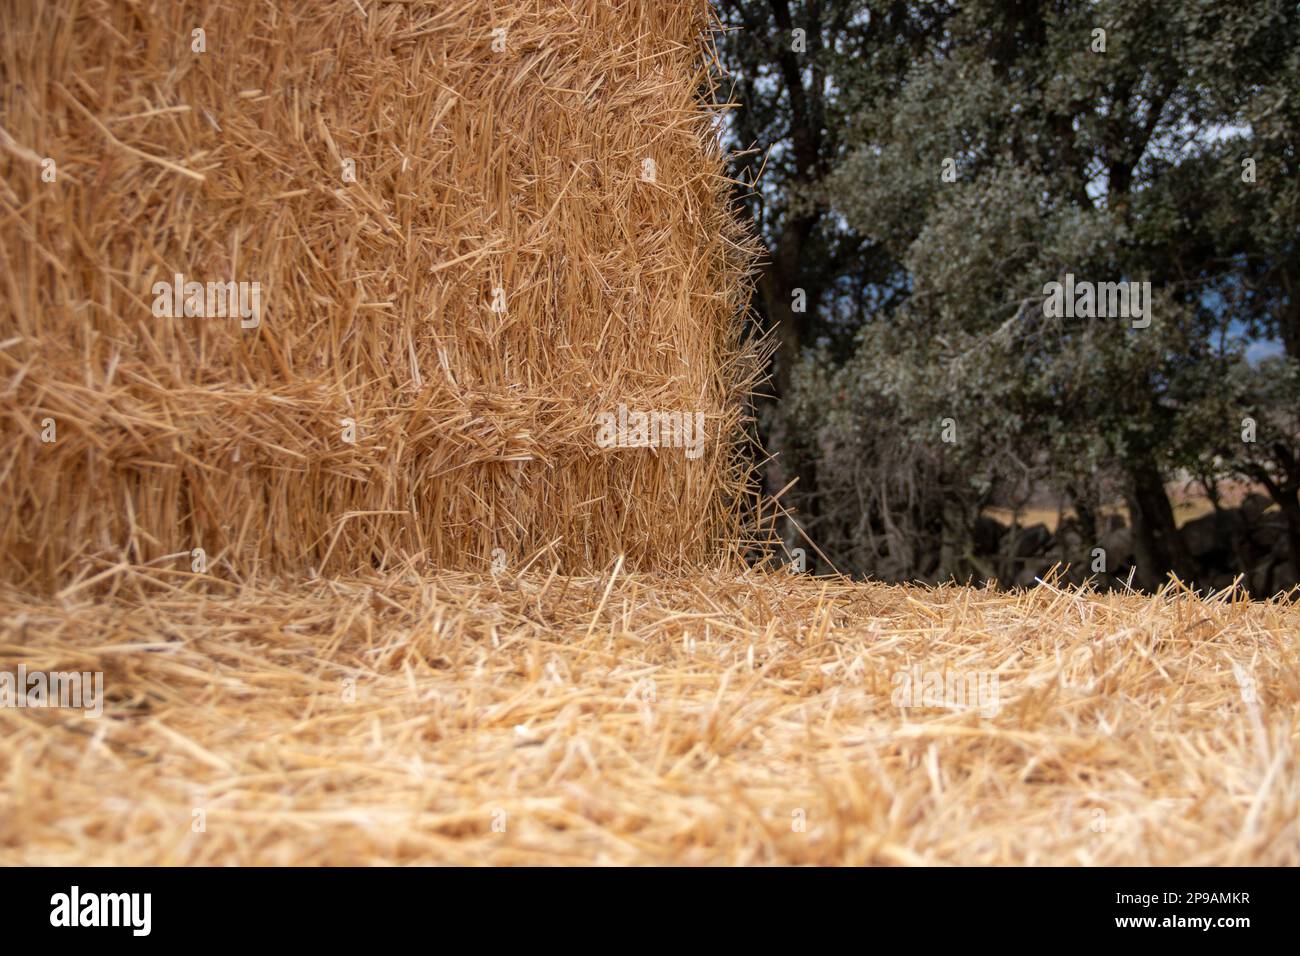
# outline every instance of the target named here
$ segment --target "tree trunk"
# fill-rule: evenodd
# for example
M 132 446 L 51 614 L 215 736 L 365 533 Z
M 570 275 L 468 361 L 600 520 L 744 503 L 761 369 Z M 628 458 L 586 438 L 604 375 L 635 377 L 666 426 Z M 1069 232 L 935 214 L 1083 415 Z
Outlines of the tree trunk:
M 1300 491 L 1294 488 L 1274 495 L 1286 522 L 1288 547 L 1291 561 L 1293 567 L 1300 573 Z
M 817 307 L 819 292 L 805 278 L 800 253 L 816 226 L 819 215 L 800 215 L 790 221 L 775 244 L 771 261 L 765 269 L 759 285 L 769 329 L 774 329 L 779 343 L 773 358 L 771 383 L 774 396 L 772 430 L 768 436 L 768 450 L 777 457 L 768 469 L 768 494 L 774 494 L 796 477 L 798 481 L 786 500 L 795 508 L 795 518 L 807 534 L 816 523 L 819 512 L 817 505 L 817 474 L 815 454 L 806 454 L 801 436 L 789 417 L 787 406 L 791 396 L 793 371 L 800 358 L 811 315 Z M 806 312 L 798 313 L 793 310 L 793 296 L 795 288 L 804 288 Z M 802 536 L 788 528 L 784 536 L 788 546 L 803 546 Z
M 1137 567 L 1136 581 L 1143 589 L 1154 590 L 1162 584 L 1171 570 L 1184 582 L 1190 582 L 1194 576 L 1190 560 L 1186 554 L 1159 469 L 1148 459 L 1129 464 L 1129 486 L 1126 493 L 1130 514 Z
M 1099 539 L 1099 530 L 1098 513 L 1094 502 L 1091 497 L 1080 492 L 1076 485 L 1071 483 L 1066 486 L 1066 492 L 1073 505 L 1079 526 L 1086 548 L 1090 551 L 1097 543 Z

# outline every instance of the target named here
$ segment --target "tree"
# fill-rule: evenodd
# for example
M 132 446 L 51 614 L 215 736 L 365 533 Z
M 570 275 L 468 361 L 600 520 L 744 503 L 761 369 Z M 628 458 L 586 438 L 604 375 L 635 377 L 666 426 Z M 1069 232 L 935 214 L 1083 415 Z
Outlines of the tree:
M 869 19 L 866 0 L 720 0 L 717 13 L 726 31 L 718 43 L 720 60 L 732 77 L 738 109 L 727 124 L 739 201 L 748 209 L 768 251 L 757 283 L 754 310 L 760 326 L 776 335 L 769 401 L 762 413 L 764 444 L 777 455 L 768 472 L 768 489 L 775 492 L 794 478 L 800 482 L 790 496 L 808 528 L 816 530 L 820 508 L 816 452 L 787 414 L 793 374 L 805 348 L 823 344 L 846 355 L 866 304 L 885 308 L 900 277 L 894 263 L 833 214 L 820 185 L 845 157 L 845 137 L 861 99 L 879 84 L 899 84 L 911 58 L 907 51 L 942 22 L 923 5 L 896 4 L 888 11 Z
M 786 92 L 816 90 L 810 102 L 782 96 L 755 61 L 739 90 L 743 118 L 753 96 L 763 103 L 753 126 L 738 118 L 735 135 L 760 143 L 788 130 L 774 181 L 753 199 L 773 256 L 762 299 L 767 319 L 784 318 L 782 296 L 796 280 L 812 283 L 808 314 L 783 325 L 778 381 L 786 416 L 819 466 L 814 496 L 819 539 L 853 569 L 932 577 L 986 573 L 972 559 L 980 512 L 991 501 L 1045 481 L 1069 494 L 1088 525 L 1102 480 L 1121 487 L 1133 519 L 1140 583 L 1154 587 L 1170 571 L 1191 576 L 1165 486 L 1170 475 L 1218 457 L 1230 420 L 1196 433 L 1207 398 L 1223 388 L 1249 337 L 1279 338 L 1294 356 L 1296 314 L 1297 26 L 1296 7 L 1270 0 L 1241 3 L 1061 2 L 978 0 L 967 3 L 806 4 L 801 11 L 821 43 L 811 63 L 778 69 Z M 1053 315 L 1044 290 L 1069 276 L 1096 287 L 1150 288 L 1149 324 L 1094 308 L 1090 316 Z M 771 22 L 758 19 L 761 4 L 730 4 L 752 35 L 796 22 L 774 1 Z M 1293 379 L 1283 375 L 1266 400 L 1294 406 Z

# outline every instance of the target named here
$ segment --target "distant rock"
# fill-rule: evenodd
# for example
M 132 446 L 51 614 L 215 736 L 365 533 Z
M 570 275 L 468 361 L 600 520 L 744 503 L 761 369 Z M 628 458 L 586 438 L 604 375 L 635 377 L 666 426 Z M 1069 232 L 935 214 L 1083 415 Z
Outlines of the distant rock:
M 1274 593 L 1281 591 L 1288 591 L 1300 583 L 1300 577 L 1295 566 L 1288 560 L 1275 565 L 1273 572 L 1273 585 Z
M 1067 518 L 1058 528 L 1054 537 L 1058 552 L 1063 560 L 1069 560 L 1082 554 L 1086 551 L 1083 535 L 1078 523 Z
M 1264 511 L 1272 505 L 1272 500 L 1266 496 L 1256 492 L 1251 492 L 1246 495 L 1241 504 L 1240 510 L 1248 522 L 1252 524 L 1258 522 Z
M 1132 564 L 1134 556 L 1132 530 L 1126 526 L 1121 526 L 1106 533 L 1098 544 L 1105 551 L 1107 569 L 1113 571 L 1121 566 Z
M 1014 557 L 1021 558 L 1029 557 L 1043 554 L 1051 545 L 1053 537 L 1046 525 L 1041 523 L 1037 523 L 1021 529 L 1020 536 L 1016 542 Z
M 1265 553 L 1272 551 L 1280 545 L 1285 548 L 1286 527 L 1284 517 L 1279 513 L 1261 516 L 1252 527 L 1250 534 L 1251 540 Z
M 1251 593 L 1255 598 L 1267 598 L 1290 589 L 1300 582 L 1295 566 L 1288 560 L 1280 561 L 1270 558 L 1257 565 L 1251 570 L 1248 580 Z
M 1025 568 L 1017 574 L 1014 582 L 1017 587 L 1029 589 L 1036 586 L 1039 574 L 1037 568 Z
M 1232 535 L 1244 531 L 1245 519 L 1237 509 L 1226 509 L 1221 512 L 1207 514 L 1192 520 L 1181 526 L 1181 534 L 1187 553 L 1199 561 L 1217 552 L 1230 553 L 1232 546 Z

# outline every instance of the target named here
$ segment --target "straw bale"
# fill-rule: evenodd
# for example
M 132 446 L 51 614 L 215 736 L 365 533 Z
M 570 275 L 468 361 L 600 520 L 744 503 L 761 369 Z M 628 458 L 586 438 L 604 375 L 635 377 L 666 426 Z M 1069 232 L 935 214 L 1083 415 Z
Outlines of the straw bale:
M 438 568 L 487 567 L 495 549 L 511 568 L 540 556 L 573 572 L 600 568 L 621 553 L 630 569 L 713 563 L 741 537 L 750 479 L 741 420 L 757 362 L 740 335 L 754 246 L 734 221 L 715 128 L 706 0 L 540 0 L 135 2 L 14 0 L 0 8 L 0 493 L 6 503 L 0 535 L 0 577 L 49 591 L 126 561 L 187 570 L 200 547 L 209 573 L 242 580 L 263 573 L 351 573 L 412 557 Z M 627 408 L 704 413 L 707 440 L 697 460 L 677 448 L 603 448 L 596 443 L 600 412 Z M 154 314 L 156 282 L 259 282 L 259 319 Z

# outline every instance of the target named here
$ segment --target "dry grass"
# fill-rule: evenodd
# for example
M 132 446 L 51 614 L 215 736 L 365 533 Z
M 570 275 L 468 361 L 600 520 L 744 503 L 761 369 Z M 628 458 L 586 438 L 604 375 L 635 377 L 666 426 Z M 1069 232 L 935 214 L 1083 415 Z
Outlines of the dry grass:
M 62 711 L 0 710 L 0 863 L 245 864 L 475 863 L 1300 864 L 1300 782 L 1295 749 L 1300 703 L 1299 609 L 1295 604 L 1200 598 L 1174 590 L 1156 597 L 1072 594 L 1044 587 L 1019 595 L 952 587 L 932 591 L 770 574 L 547 576 L 397 575 L 224 590 L 124 571 L 113 577 L 118 598 L 106 604 L 75 593 L 53 604 L 17 592 L 3 594 L 0 665 L 105 671 L 110 705 L 99 721 Z M 918 665 L 927 670 L 996 671 L 1002 696 L 996 717 L 938 709 L 901 711 L 891 704 L 891 675 Z M 193 809 L 206 811 L 206 832 L 191 832 Z M 802 809 L 806 831 L 791 826 Z
M 536 555 L 576 573 L 597 570 L 622 553 L 630 567 L 661 569 L 700 563 L 740 538 L 748 488 L 741 423 L 756 364 L 740 333 L 754 246 L 733 219 L 711 102 L 707 0 L 446 0 L 396 3 L 372 0 L 13 2 L 0 5 L 0 490 L 0 577 L 50 591 L 124 560 L 187 568 L 193 547 L 230 575 L 338 573 L 423 559 L 442 567 L 486 569 L 496 547 L 517 567 Z M 619 407 L 705 414 L 704 457 L 598 448 L 598 413 Z M 260 282 L 263 314 L 256 329 L 229 318 L 154 316 L 154 284 L 179 274 L 194 280 Z M 192 52 L 194 28 L 206 29 L 206 53 Z M 42 180 L 43 157 L 56 160 L 57 181 Z M 44 419 L 56 424 L 57 443 L 40 441 Z M 344 161 L 355 161 L 356 182 L 344 181 Z M 355 444 L 345 440 L 343 419 L 355 422 Z

